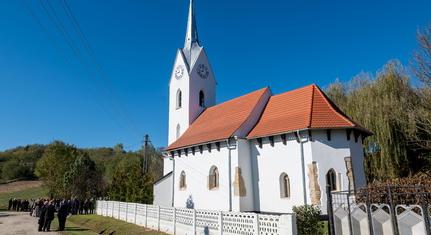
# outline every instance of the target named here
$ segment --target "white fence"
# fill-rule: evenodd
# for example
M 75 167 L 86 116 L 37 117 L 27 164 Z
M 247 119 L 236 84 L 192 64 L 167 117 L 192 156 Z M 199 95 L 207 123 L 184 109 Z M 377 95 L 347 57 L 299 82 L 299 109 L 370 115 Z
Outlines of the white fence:
M 103 216 L 107 216 L 170 234 L 234 234 L 253 235 L 251 234 L 266 235 L 296 235 L 296 218 L 294 214 L 275 215 L 237 212 L 228 212 L 167 207 L 134 203 L 129 203 L 113 201 L 97 201 L 96 213 Z

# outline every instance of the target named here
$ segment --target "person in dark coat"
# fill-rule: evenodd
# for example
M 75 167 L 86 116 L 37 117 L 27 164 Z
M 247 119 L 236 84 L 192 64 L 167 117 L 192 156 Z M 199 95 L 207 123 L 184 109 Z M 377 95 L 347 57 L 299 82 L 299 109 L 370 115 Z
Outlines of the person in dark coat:
M 38 231 L 42 231 L 42 230 L 44 227 L 47 209 L 48 207 L 48 201 L 45 201 L 42 207 L 40 207 L 39 212 L 39 216 L 38 225 L 39 223 Z
M 8 210 L 10 211 L 12 207 L 13 199 L 11 198 L 9 199 Z
M 15 210 L 16 210 L 17 206 L 17 200 L 18 199 L 14 198 L 12 204 L 12 209 Z
M 55 210 L 54 202 L 52 199 L 48 204 L 47 206 L 45 218 L 45 222 L 43 227 L 43 231 L 49 232 L 50 231 L 50 227 L 51 223 L 54 218 Z
M 63 200 L 60 204 L 58 211 L 57 217 L 58 216 L 59 227 L 59 231 L 64 231 L 66 220 L 68 213 L 69 210 L 67 201 L 65 200 Z
M 17 207 L 16 211 L 21 211 L 22 202 L 21 199 L 18 199 L 17 202 Z

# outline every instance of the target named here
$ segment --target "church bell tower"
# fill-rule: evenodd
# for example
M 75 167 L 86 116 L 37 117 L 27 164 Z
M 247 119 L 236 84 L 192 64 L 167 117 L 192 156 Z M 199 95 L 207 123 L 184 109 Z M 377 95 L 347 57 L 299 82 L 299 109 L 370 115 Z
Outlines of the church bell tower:
M 187 129 L 200 114 L 208 107 L 215 105 L 215 93 L 216 83 L 212 69 L 209 63 L 207 55 L 204 48 L 201 44 L 199 39 L 198 34 L 195 16 L 194 1 L 190 0 L 188 19 L 184 47 L 177 50 L 176 56 L 169 84 L 169 125 L 168 144 L 175 142 Z

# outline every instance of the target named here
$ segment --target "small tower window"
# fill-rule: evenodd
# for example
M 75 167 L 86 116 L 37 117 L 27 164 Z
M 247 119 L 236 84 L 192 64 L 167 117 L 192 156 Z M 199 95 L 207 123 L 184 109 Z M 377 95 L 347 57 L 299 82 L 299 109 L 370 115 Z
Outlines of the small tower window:
M 283 198 L 289 198 L 290 196 L 290 180 L 287 174 L 286 173 L 282 173 L 280 176 L 279 180 L 280 182 L 280 197 Z
M 201 107 L 205 107 L 205 99 L 204 92 L 201 90 L 199 93 L 199 106 Z
M 176 97 L 176 108 L 178 109 L 182 107 L 182 93 L 180 89 L 178 89 Z
M 180 181 L 179 185 L 180 189 L 186 189 L 186 175 L 184 171 L 182 171 L 180 175 Z
M 331 169 L 327 172 L 326 177 L 326 182 L 328 186 L 329 186 L 331 191 L 333 191 L 337 190 L 336 177 L 336 171 L 335 173 L 334 169 Z
M 219 175 L 218 168 L 216 166 L 212 166 L 210 169 L 208 180 L 208 187 L 210 190 L 219 187 Z
M 176 139 L 178 139 L 180 137 L 181 133 L 180 124 L 177 124 L 176 131 Z

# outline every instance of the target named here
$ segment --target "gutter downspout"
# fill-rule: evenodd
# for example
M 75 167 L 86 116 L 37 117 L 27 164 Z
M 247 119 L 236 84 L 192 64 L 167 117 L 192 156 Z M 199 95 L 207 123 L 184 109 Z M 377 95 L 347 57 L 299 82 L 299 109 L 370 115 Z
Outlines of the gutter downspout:
M 229 150 L 228 155 L 228 167 L 229 175 L 228 173 L 229 187 L 229 211 L 232 211 L 232 175 L 231 158 L 231 150 L 235 149 L 236 147 L 236 145 L 232 145 L 232 147 L 229 142 L 229 139 L 227 139 L 226 142 L 228 150 Z
M 174 202 L 175 188 L 174 183 L 175 185 L 175 158 L 173 157 L 171 158 L 173 162 L 172 178 L 172 207 L 174 207 Z
M 303 144 L 309 141 L 308 136 L 305 141 L 302 141 L 302 138 L 300 134 L 300 133 L 299 129 L 296 133 L 297 133 L 297 140 L 300 144 L 301 158 L 302 178 L 303 184 L 303 196 L 304 204 L 307 205 L 307 199 L 306 184 L 305 167 L 304 151 Z

